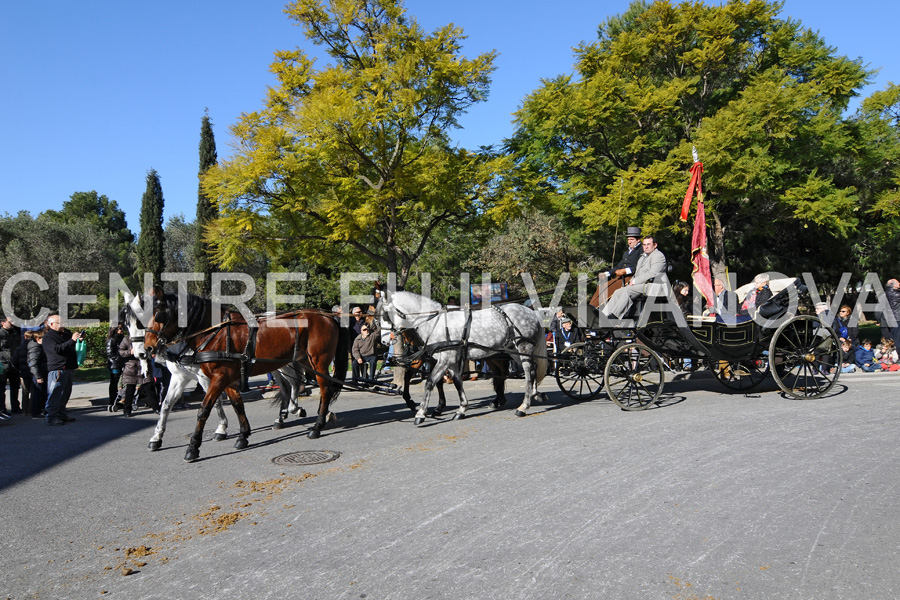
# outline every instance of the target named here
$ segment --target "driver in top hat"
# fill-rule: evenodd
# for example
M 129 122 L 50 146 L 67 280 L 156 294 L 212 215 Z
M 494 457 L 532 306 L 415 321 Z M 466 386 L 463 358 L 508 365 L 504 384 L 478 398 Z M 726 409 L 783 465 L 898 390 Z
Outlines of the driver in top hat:
M 627 228 L 626 236 L 628 247 L 620 261 L 609 270 L 605 272 L 607 278 L 611 278 L 614 276 L 629 276 L 634 274 L 636 270 L 638 261 L 643 252 L 641 245 L 641 227 L 632 226 Z

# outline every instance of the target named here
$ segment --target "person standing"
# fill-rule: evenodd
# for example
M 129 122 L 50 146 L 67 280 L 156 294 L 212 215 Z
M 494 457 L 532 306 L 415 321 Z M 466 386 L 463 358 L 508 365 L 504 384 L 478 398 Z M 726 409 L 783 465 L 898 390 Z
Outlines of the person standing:
M 75 348 L 76 342 L 83 338 L 79 332 L 72 333 L 61 324 L 60 315 L 54 314 L 47 319 L 48 328 L 43 338 L 43 347 L 47 360 L 48 376 L 47 399 L 46 408 L 48 425 L 62 425 L 76 420 L 67 414 L 66 407 L 72 392 L 73 378 L 73 372 L 78 366 Z
M 134 355 L 132 342 L 129 336 L 125 335 L 122 339 L 119 346 L 119 353 L 123 360 L 122 381 L 125 387 L 124 407 L 123 411 L 124 417 L 131 417 L 135 402 L 135 396 L 139 385 L 146 401 L 147 397 L 146 394 L 149 388 L 152 387 L 152 381 L 141 373 L 141 368 L 138 358 Z
M 31 388 L 31 399 L 30 410 L 32 418 L 39 419 L 47 401 L 47 385 L 48 373 L 47 358 L 43 346 L 43 338 L 46 331 L 42 328 L 27 334 L 27 358 L 29 371 L 32 383 Z
M 0 392 L 3 396 L 0 411 L 6 412 L 6 387 L 8 382 L 10 395 L 10 413 L 21 413 L 21 407 L 19 403 L 20 375 L 19 370 L 13 360 L 13 355 L 20 342 L 21 334 L 8 317 L 4 316 L 0 324 L 0 363 L 3 367 L 0 376 Z
M 119 346 L 125 334 L 123 325 L 121 323 L 114 327 L 110 327 L 106 343 L 107 364 L 110 374 L 108 393 L 109 406 L 112 407 L 116 401 L 118 390 L 118 383 L 121 376 L 124 360 L 119 353 Z

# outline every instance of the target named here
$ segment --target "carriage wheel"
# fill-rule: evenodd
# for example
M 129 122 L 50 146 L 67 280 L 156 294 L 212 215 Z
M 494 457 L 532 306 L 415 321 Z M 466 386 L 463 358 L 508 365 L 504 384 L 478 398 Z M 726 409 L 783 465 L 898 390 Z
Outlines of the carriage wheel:
M 710 368 L 719 382 L 727 388 L 736 391 L 748 391 L 759 385 L 767 376 L 769 369 L 769 363 L 766 357 L 757 359 L 738 361 L 728 361 L 710 360 Z
M 659 400 L 665 381 L 662 361 L 656 353 L 642 344 L 632 343 L 619 347 L 609 358 L 604 373 L 606 391 L 612 400 L 624 410 L 642 410 Z
M 800 315 L 781 325 L 776 331 L 770 343 L 770 355 L 771 371 L 779 387 L 790 396 L 803 399 L 820 397 L 830 391 L 838 379 L 843 358 L 839 338 L 835 332 L 817 318 L 809 315 Z
M 593 399 L 599 396 L 603 388 L 603 369 L 605 362 L 605 357 L 602 351 L 585 343 L 579 343 L 569 347 L 557 355 L 556 362 L 555 376 L 559 389 L 567 396 L 577 401 L 585 401 Z

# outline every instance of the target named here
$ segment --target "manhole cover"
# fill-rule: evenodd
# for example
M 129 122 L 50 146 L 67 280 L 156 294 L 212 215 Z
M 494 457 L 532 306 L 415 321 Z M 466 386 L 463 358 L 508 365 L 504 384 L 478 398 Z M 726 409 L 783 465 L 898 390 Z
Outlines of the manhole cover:
M 278 456 L 272 459 L 273 464 L 288 466 L 302 466 L 320 464 L 333 461 L 340 457 L 340 452 L 332 451 L 299 451 Z

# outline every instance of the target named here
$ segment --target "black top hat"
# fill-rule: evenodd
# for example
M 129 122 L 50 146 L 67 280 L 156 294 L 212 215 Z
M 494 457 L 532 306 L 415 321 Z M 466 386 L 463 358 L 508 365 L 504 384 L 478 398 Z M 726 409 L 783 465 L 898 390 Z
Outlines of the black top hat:
M 630 237 L 641 238 L 641 227 L 632 226 L 627 228 L 626 237 Z

